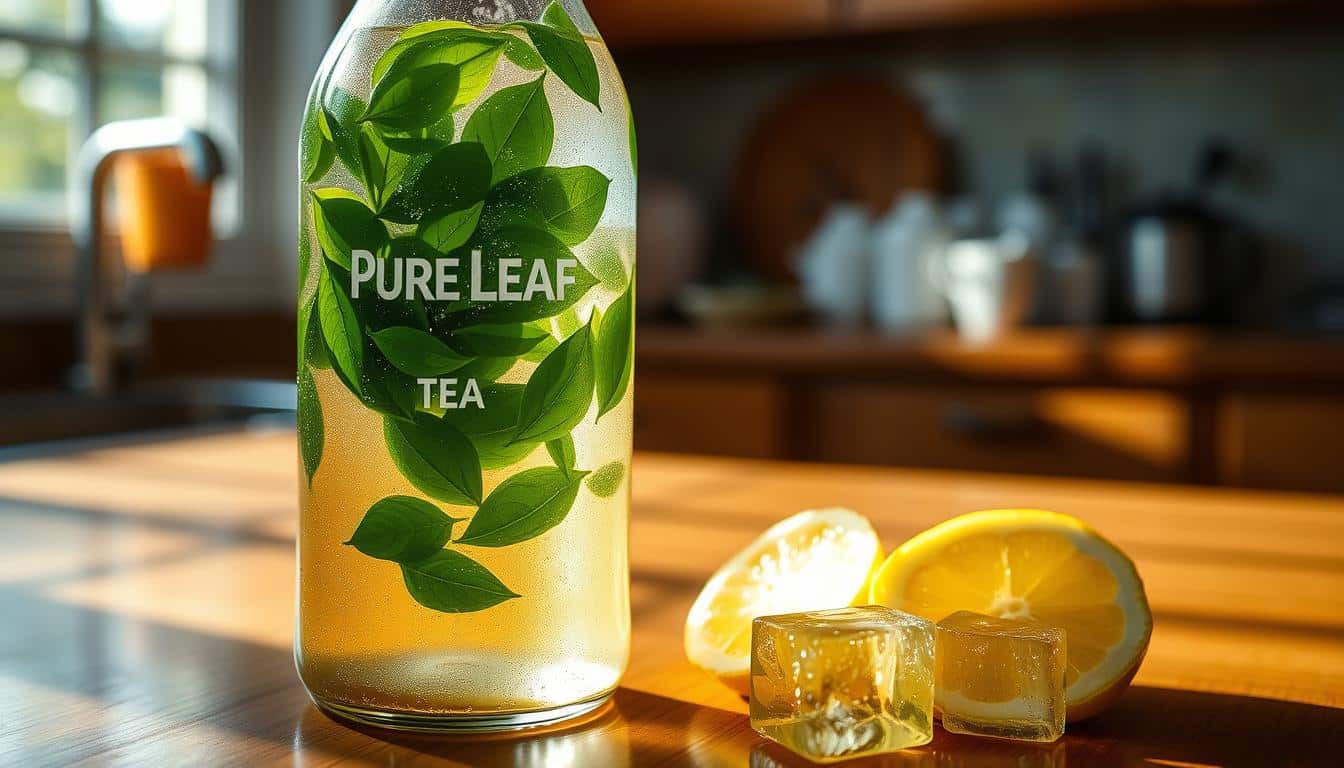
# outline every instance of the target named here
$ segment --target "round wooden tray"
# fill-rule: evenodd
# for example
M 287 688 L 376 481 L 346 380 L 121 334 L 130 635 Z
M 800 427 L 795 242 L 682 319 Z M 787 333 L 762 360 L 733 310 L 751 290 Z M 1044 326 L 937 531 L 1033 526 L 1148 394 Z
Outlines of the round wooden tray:
M 813 82 L 788 93 L 762 116 L 750 135 L 739 162 L 733 208 L 748 261 L 764 278 L 796 282 L 793 256 L 832 205 L 841 201 L 858 203 L 875 216 L 886 212 L 902 192 L 913 190 L 939 191 L 943 181 L 944 161 L 939 140 L 917 104 L 891 84 L 873 77 L 848 73 Z

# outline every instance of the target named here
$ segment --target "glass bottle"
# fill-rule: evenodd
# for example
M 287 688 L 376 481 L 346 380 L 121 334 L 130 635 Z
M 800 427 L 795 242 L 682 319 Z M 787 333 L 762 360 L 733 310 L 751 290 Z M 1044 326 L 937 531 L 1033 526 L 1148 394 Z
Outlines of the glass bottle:
M 360 0 L 327 55 L 311 91 L 301 142 L 302 209 L 299 261 L 299 427 L 302 470 L 296 658 L 301 678 L 317 705 L 336 717 L 384 727 L 414 730 L 496 730 L 545 724 L 588 712 L 610 697 L 627 663 L 630 631 L 627 546 L 632 415 L 636 153 L 628 102 L 612 58 L 578 0 Z

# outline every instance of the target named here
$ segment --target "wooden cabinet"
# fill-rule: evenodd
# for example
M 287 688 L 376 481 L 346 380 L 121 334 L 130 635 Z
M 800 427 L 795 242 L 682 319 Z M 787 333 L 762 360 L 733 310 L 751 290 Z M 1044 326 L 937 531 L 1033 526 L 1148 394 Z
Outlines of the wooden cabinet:
M 695 453 L 760 458 L 784 458 L 786 451 L 786 399 L 783 390 L 771 381 L 747 378 L 718 378 L 661 374 L 639 375 L 635 383 L 635 444 L 639 450 Z
M 895 388 L 883 385 L 841 384 L 822 388 L 816 396 L 811 443 L 817 460 L 1000 472 L 1103 477 L 1148 481 L 1185 481 L 1192 480 L 1188 431 L 1189 412 L 1182 400 L 1162 392 L 1063 388 Z
M 830 21 L 830 0 L 656 0 L 587 0 L 586 5 L 605 39 L 614 46 L 668 43 L 678 44 L 732 41 L 752 41 L 813 36 L 827 33 Z
M 1224 484 L 1281 489 L 1344 492 L 1344 400 L 1337 397 L 1270 394 L 1234 394 L 1223 398 L 1218 410 L 1218 466 L 1221 480 Z

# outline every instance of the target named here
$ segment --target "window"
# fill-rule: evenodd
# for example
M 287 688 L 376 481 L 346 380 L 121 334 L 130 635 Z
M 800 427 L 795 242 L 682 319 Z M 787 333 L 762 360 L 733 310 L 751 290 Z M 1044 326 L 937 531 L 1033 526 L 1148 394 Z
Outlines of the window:
M 238 0 L 0 0 L 0 163 L 0 226 L 59 224 L 66 220 L 67 196 L 75 152 L 96 126 L 115 120 L 168 115 L 209 131 L 228 152 L 237 145 L 237 37 L 234 31 Z M 226 227 L 238 208 L 236 194 L 225 190 L 217 196 Z

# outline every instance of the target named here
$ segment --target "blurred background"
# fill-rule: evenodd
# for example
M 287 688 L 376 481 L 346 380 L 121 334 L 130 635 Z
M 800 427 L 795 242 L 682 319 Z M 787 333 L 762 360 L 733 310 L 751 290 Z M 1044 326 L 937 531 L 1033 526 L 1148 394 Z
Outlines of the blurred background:
M 642 148 L 636 444 L 642 449 L 771 458 L 1344 492 L 1338 445 L 1344 419 L 1344 14 L 1336 3 L 1232 0 L 589 0 L 587 4 L 614 53 L 629 88 Z M 311 76 L 351 3 L 337 0 L 3 0 L 0 20 L 0 446 L 281 412 L 291 403 L 295 331 L 296 138 Z M 107 122 L 166 116 L 193 127 L 188 162 L 149 152 L 102 165 L 79 149 Z M 94 144 L 106 154 L 166 127 L 147 122 L 129 134 L 103 133 Z M 107 186 L 108 226 L 87 214 Z

